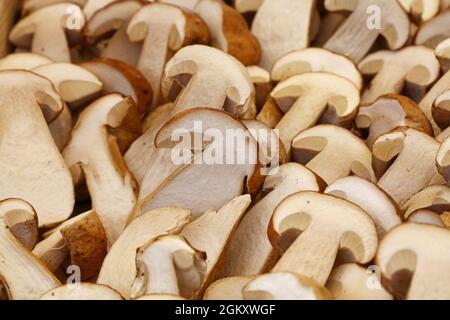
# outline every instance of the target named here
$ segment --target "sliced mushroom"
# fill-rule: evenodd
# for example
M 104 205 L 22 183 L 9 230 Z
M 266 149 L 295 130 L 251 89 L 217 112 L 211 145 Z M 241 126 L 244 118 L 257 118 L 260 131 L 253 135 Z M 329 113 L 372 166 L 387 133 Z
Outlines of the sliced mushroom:
M 377 184 L 385 191 L 401 206 L 412 196 L 429 185 L 429 184 L 438 174 L 435 162 L 439 147 L 439 143 L 431 137 L 419 131 L 412 129 L 403 127 L 381 136 L 376 140 L 372 148 L 375 168 L 378 168 L 377 172 L 381 176 Z
M 277 103 L 274 98 L 272 98 L 269 94 L 269 96 L 266 101 L 258 115 L 257 114 L 256 120 L 259 121 L 267 126 L 271 128 L 275 128 L 278 123 L 280 122 L 284 115 L 284 114 L 280 109 L 277 104 Z
M 66 38 L 65 29 L 76 32 L 80 32 L 84 25 L 84 16 L 79 7 L 70 3 L 62 3 L 45 7 L 33 12 L 20 20 L 14 27 L 9 36 L 10 41 L 18 47 L 31 47 L 32 52 L 44 55 L 57 62 L 71 62 L 68 40 Z
M 203 214 L 201 217 L 187 225 L 180 234 L 185 237 L 189 244 L 198 251 L 206 253 L 206 269 L 204 272 L 204 278 L 197 290 L 192 294 L 196 298 L 200 298 L 203 294 L 205 290 L 217 277 L 217 273 L 222 267 L 222 263 L 225 257 L 225 253 L 241 220 L 251 202 L 251 197 L 248 195 L 244 195 L 233 200 L 218 211 L 209 211 Z
M 409 223 L 396 227 L 381 241 L 377 255 L 376 262 L 380 266 L 385 285 L 396 297 L 403 298 L 410 300 L 446 300 L 450 299 L 450 288 L 449 277 L 445 276 L 450 267 L 450 262 L 449 257 L 446 253 L 450 250 L 450 232 L 442 228 L 429 225 Z
M 289 154 L 291 143 L 293 138 L 302 131 L 311 127 L 321 120 L 326 123 L 346 124 L 352 120 L 356 115 L 360 99 L 359 91 L 353 83 L 342 77 L 327 73 L 306 73 L 291 78 L 278 84 L 272 92 L 271 95 L 285 114 L 276 127 L 280 133 L 280 138 Z
M 265 69 L 270 70 L 278 59 L 283 55 L 291 51 L 308 47 L 310 40 L 310 33 L 315 5 L 315 1 L 311 0 L 298 1 L 294 0 L 279 0 L 277 1 L 267 1 L 263 2 L 256 15 L 252 25 L 252 32 L 260 42 L 262 51 L 262 57 L 260 65 Z
M 448 221 L 449 213 L 447 212 L 442 216 L 432 211 L 428 210 L 419 210 L 414 213 L 410 215 L 407 221 L 409 222 L 423 224 L 433 225 L 439 227 L 446 228 L 444 227 L 449 227 Z M 448 217 L 446 221 L 443 221 L 444 217 Z
M 368 56 L 358 65 L 363 74 L 375 75 L 369 87 L 364 94 L 361 101 L 369 103 L 385 94 L 396 93 L 401 93 L 404 89 L 408 91 L 409 96 L 415 100 L 420 101 L 426 93 L 427 88 L 437 80 L 440 74 L 440 66 L 439 62 L 435 56 L 434 51 L 428 48 L 419 46 L 408 47 L 397 52 L 385 51 L 380 51 Z
M 146 244 L 163 235 L 178 234 L 189 221 L 191 217 L 189 211 L 182 209 L 170 207 L 172 208 L 160 208 L 144 213 L 131 222 L 118 239 L 108 253 L 103 264 L 98 278 L 97 283 L 106 285 L 112 288 L 118 292 L 126 299 L 130 299 L 132 286 L 137 276 L 136 255 L 138 249 Z
M 8 216 L 8 226 L 10 231 L 15 238 L 27 249 L 31 251 L 35 246 L 37 242 L 39 237 L 38 222 L 38 218 L 33 208 L 30 208 L 29 214 L 25 214 L 24 212 L 17 211 L 11 214 L 12 218 Z M 16 204 L 20 204 L 20 200 L 17 200 Z M 24 208 L 28 208 L 24 201 Z M 1 279 L 0 281 L 0 287 L 1 285 Z
M 318 48 L 306 48 L 308 49 L 299 50 L 291 52 L 281 57 L 275 64 L 271 72 L 271 76 L 272 80 L 279 82 L 283 81 L 293 76 L 310 72 L 325 72 L 335 74 L 347 79 L 354 83 L 354 84 L 360 91 L 363 86 L 363 80 L 361 74 L 353 62 L 344 56 L 336 54 L 324 49 Z
M 354 176 L 338 179 L 325 190 L 325 194 L 330 194 L 349 201 L 359 206 L 368 214 L 375 224 L 379 239 L 382 239 L 389 230 L 402 223 L 402 219 L 400 217 L 400 211 L 395 202 L 387 194 L 374 184 L 364 179 Z
M 441 94 L 435 101 L 433 104 L 432 108 L 432 112 L 433 118 L 439 127 L 443 130 L 444 130 L 450 126 L 450 89 Z
M 400 3 L 405 10 L 415 19 L 421 21 L 426 21 L 432 19 L 435 15 L 439 13 L 440 5 L 440 0 L 399 0 Z
M 257 110 L 261 110 L 265 103 L 273 88 L 271 83 L 270 74 L 269 72 L 262 68 L 257 66 L 248 66 L 247 70 L 253 83 L 255 87 L 255 101 Z
M 156 294 L 165 294 L 180 295 L 189 299 L 199 287 L 203 281 L 206 267 L 205 254 L 194 249 L 188 243 L 183 237 L 176 235 L 167 235 L 159 238 L 139 249 L 137 256 L 138 275 L 133 285 L 132 298 L 135 298 L 141 295 Z
M 450 10 L 442 13 L 426 23 L 421 26 L 417 33 L 415 40 L 415 45 L 423 45 L 430 48 L 435 49 L 438 44 L 442 41 L 450 37 L 450 29 L 449 25 L 450 19 Z
M 146 210 L 163 206 L 168 204 L 190 209 L 194 217 L 198 217 L 208 210 L 217 210 L 236 197 L 244 193 L 254 194 L 259 191 L 262 184 L 262 180 L 257 152 L 257 144 L 243 123 L 224 112 L 214 109 L 199 108 L 189 110 L 177 116 L 162 127 L 155 140 L 155 146 L 166 155 L 165 159 L 153 161 L 149 166 L 145 177 L 142 183 L 139 198 L 141 207 Z M 193 146 L 191 142 L 193 135 L 195 140 Z
M 59 286 L 59 282 L 49 270 L 42 265 L 38 259 L 15 238 L 10 228 L 18 222 L 21 223 L 25 220 L 36 220 L 36 214 L 31 205 L 19 199 L 8 199 L 0 202 L 0 258 L 1 262 L 0 267 L 1 281 L 6 291 L 9 298 L 15 300 L 27 300 L 38 299 L 44 293 Z
M 122 61 L 131 66 L 136 66 L 138 62 L 139 56 L 142 49 L 142 44 L 133 42 L 128 38 L 127 29 L 130 21 L 135 14 L 142 8 L 143 4 L 138 1 L 114 1 L 108 4 L 94 13 L 88 21 L 84 30 L 84 34 L 88 37 L 88 42 L 93 43 L 97 40 L 105 37 L 105 35 L 112 34 L 101 49 L 100 55 L 104 58 L 108 58 Z
M 427 118 L 415 102 L 404 96 L 389 94 L 380 97 L 371 104 L 361 106 L 355 121 L 356 126 L 360 129 L 364 130 L 368 130 L 368 136 L 366 140 L 367 144 L 370 148 L 378 137 L 389 132 L 398 127 L 408 127 L 425 133 L 433 137 L 433 130 Z
M 304 131 L 295 137 L 292 144 L 294 162 L 302 164 L 317 174 L 329 184 L 333 183 L 338 179 L 353 174 L 368 180 L 375 182 L 376 180 L 372 167 L 372 154 L 363 141 L 349 131 L 340 127 L 329 125 L 320 125 Z
M 0 70 L 31 70 L 35 68 L 43 65 L 48 64 L 53 62 L 52 60 L 42 55 L 33 53 L 12 53 L 5 57 L 0 60 Z
M 231 277 L 229 278 L 224 278 L 217 281 L 210 285 L 203 296 L 203 300 L 245 300 L 242 290 L 254 277 Z
M 215 48 L 199 45 L 195 45 L 186 47 L 178 51 L 171 60 L 168 61 L 165 68 L 162 86 L 162 92 L 164 97 L 171 101 L 175 101 L 175 108 L 173 113 L 177 114 L 188 109 L 201 106 L 218 109 L 224 109 L 229 112 L 239 116 L 244 114 L 250 109 L 254 102 L 255 91 L 250 77 L 244 66 L 232 57 Z
M 436 52 L 435 50 L 436 55 L 439 59 L 441 64 L 441 69 L 443 73 L 444 73 L 450 70 L 450 37 L 442 42 L 436 47 Z
M 85 15 L 87 20 L 88 20 L 97 12 L 103 8 L 114 2 L 120 1 L 118 0 L 86 0 L 86 2 L 84 6 L 83 11 Z
M 347 201 L 331 196 L 308 191 L 303 191 L 290 196 L 281 202 L 275 211 L 269 229 L 269 236 L 273 245 L 284 254 L 271 271 L 276 272 L 284 271 L 301 274 L 312 278 L 320 285 L 325 285 L 336 259 L 341 250 L 339 259 L 345 262 L 356 262 L 364 264 L 372 260 L 376 252 L 378 241 L 375 226 L 367 214 L 359 207 Z
M 394 50 L 403 47 L 409 38 L 410 28 L 410 23 L 408 17 L 401 6 L 397 1 L 385 0 L 361 0 L 359 1 L 339 1 L 347 4 L 351 4 L 348 9 L 352 9 L 352 6 L 356 4 L 352 13 L 334 35 L 329 39 L 324 48 L 346 56 L 356 63 L 362 60 L 370 50 L 380 34 L 386 39 L 390 48 Z M 377 8 L 379 11 L 376 16 L 381 15 L 380 27 L 376 25 L 375 21 L 371 21 L 371 17 L 367 14 L 372 12 L 369 8 Z
M 56 4 L 63 3 L 72 3 L 78 5 L 79 7 L 83 7 L 86 3 L 89 0 L 24 0 L 22 6 L 22 16 L 24 16 L 28 14 L 44 7 Z
M 35 209 L 38 215 L 40 228 L 54 225 L 66 220 L 71 215 L 74 205 L 74 190 L 70 173 L 51 136 L 44 117 L 51 121 L 55 119 L 63 108 L 63 102 L 56 92 L 50 81 L 33 73 L 26 71 L 0 71 L 1 112 L 0 119 L 2 130 L 2 141 L 0 149 L 0 163 L 2 163 L 0 173 L 0 199 L 11 198 L 19 198 L 28 201 Z
M 297 274 L 286 272 L 277 272 L 259 276 L 254 279 L 249 281 L 243 289 L 243 295 L 246 300 L 331 300 L 331 295 L 328 290 L 320 286 L 314 281 L 309 278 Z
M 321 182 L 315 174 L 306 168 L 296 163 L 288 163 L 272 170 L 266 178 L 262 191 L 266 195 L 255 204 L 244 217 L 231 241 L 225 260 L 223 269 L 221 276 L 225 277 L 254 275 L 263 273 L 269 271 L 278 258 L 278 254 L 272 246 L 267 235 L 267 231 L 273 212 L 279 203 L 286 197 L 297 192 L 309 190 L 314 191 L 322 191 Z
M 130 98 L 124 98 L 118 94 L 110 94 L 99 99 L 83 110 L 72 133 L 72 138 L 63 152 L 66 162 L 71 169 L 76 185 L 85 176 L 88 189 L 92 199 L 93 207 L 103 224 L 108 240 L 108 248 L 113 244 L 123 230 L 130 217 L 134 212 L 137 200 L 135 183 L 134 179 L 127 169 L 120 152 L 119 145 L 120 135 L 116 136 L 114 131 L 122 128 L 132 136 L 137 129 L 134 124 L 139 122 L 136 106 Z
M 322 17 L 319 31 L 312 44 L 316 47 L 323 47 L 326 43 L 341 26 L 344 23 L 348 16 L 347 12 L 341 11 L 337 12 L 329 12 Z
M 211 34 L 211 45 L 233 56 L 245 66 L 260 64 L 261 56 L 261 49 L 258 41 L 250 31 L 244 18 L 233 8 L 220 1 L 212 0 L 200 0 L 193 10 L 206 22 Z
M 132 19 L 129 24 L 127 32 L 129 39 L 133 42 L 138 42 L 143 41 L 143 48 L 137 66 L 138 68 L 151 84 L 155 94 L 153 98 L 153 106 L 158 102 L 161 84 L 161 80 L 166 62 L 170 59 L 173 53 L 185 46 L 195 43 L 205 44 L 209 43 L 210 37 L 208 28 L 204 22 L 199 17 L 172 5 L 168 5 L 161 3 L 155 3 L 144 6 Z
M 233 2 L 236 9 L 239 13 L 255 12 L 259 9 L 265 0 L 234 0 Z
M 95 301 L 106 300 L 110 301 L 117 300 L 123 300 L 119 293 L 110 288 L 106 286 L 89 283 L 80 283 L 71 285 L 70 284 L 59 287 L 49 291 L 41 296 L 40 300 L 76 300 L 80 301 L 84 300 L 91 301 Z
M 335 300 L 393 300 L 392 295 L 383 288 L 380 282 L 380 279 L 376 278 L 377 275 L 370 271 L 356 264 L 346 264 L 336 267 L 332 272 L 327 282 L 326 286 L 331 292 Z

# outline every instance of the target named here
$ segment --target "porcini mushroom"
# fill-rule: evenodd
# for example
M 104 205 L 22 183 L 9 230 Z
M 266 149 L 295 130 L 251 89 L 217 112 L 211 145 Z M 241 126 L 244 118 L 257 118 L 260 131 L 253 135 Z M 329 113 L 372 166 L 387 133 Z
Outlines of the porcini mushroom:
M 410 300 L 446 300 L 450 298 L 450 289 L 449 278 L 441 276 L 450 268 L 450 261 L 446 252 L 448 252 L 450 243 L 450 231 L 430 225 L 408 223 L 399 226 L 389 232 L 385 238 L 381 241 L 376 258 L 376 263 L 380 266 L 385 286 L 397 297 Z
M 338 179 L 353 174 L 373 182 L 376 181 L 375 175 L 372 168 L 372 155 L 370 151 L 363 141 L 349 131 L 340 127 L 329 125 L 319 125 L 302 132 L 293 139 L 292 146 L 293 157 L 296 162 L 304 165 L 330 184 L 334 182 Z
M 375 75 L 369 87 L 364 94 L 362 98 L 362 102 L 370 103 L 384 94 L 397 93 L 401 93 L 404 89 L 408 90 L 409 96 L 416 101 L 420 101 L 426 92 L 427 88 L 437 80 L 440 74 L 440 66 L 439 62 L 435 56 L 434 51 L 428 48 L 420 46 L 411 46 L 403 49 L 397 52 L 385 51 L 380 51 L 367 56 L 364 60 L 359 63 L 359 68 L 363 74 Z
M 136 123 L 135 119 L 139 117 L 134 102 L 129 98 L 124 98 L 118 94 L 112 94 L 100 98 L 83 110 L 73 131 L 71 140 L 63 152 L 67 165 L 71 168 L 75 183 L 79 183 L 84 174 L 93 203 L 93 207 L 103 224 L 108 240 L 108 248 L 113 244 L 123 230 L 130 217 L 134 212 L 137 199 L 134 179 L 127 169 L 120 152 L 119 145 L 120 136 L 114 135 L 114 130 L 121 128 L 133 135 L 137 128 L 133 127 Z
M 450 12 L 446 11 L 435 17 L 421 26 L 418 31 L 415 40 L 415 45 L 423 45 L 430 48 L 435 49 L 438 44 L 442 41 L 446 39 L 450 36 L 450 29 L 449 25 L 450 17 Z
M 244 217 L 242 221 L 239 225 L 232 239 L 226 255 L 223 269 L 221 275 L 225 277 L 255 275 L 269 271 L 278 258 L 278 254 L 272 246 L 267 235 L 267 231 L 273 212 L 278 204 L 286 197 L 297 192 L 309 190 L 314 191 L 322 191 L 321 182 L 315 174 L 306 168 L 296 163 L 289 163 L 273 169 L 267 176 L 261 192 L 266 195 L 255 204 Z
M 72 213 L 74 205 L 74 190 L 70 172 L 59 152 L 50 134 L 45 117 L 50 123 L 56 118 L 63 108 L 63 102 L 49 80 L 28 71 L 0 71 L 0 90 L 2 98 L 0 102 L 0 122 L 1 132 L 0 161 L 1 165 L 0 176 L 0 199 L 13 198 L 20 198 L 30 203 L 38 214 L 40 227 L 48 227 L 65 221 Z
M 206 23 L 211 33 L 211 45 L 233 56 L 246 66 L 259 64 L 261 57 L 261 49 L 258 41 L 250 31 L 244 18 L 233 8 L 220 1 L 212 0 L 199 0 L 194 10 Z
M 32 52 L 44 55 L 57 62 L 71 62 L 68 40 L 66 38 L 65 29 L 77 32 L 81 31 L 85 23 L 84 16 L 79 7 L 70 3 L 61 3 L 41 8 L 22 18 L 13 28 L 9 36 L 10 41 L 14 44 L 20 47 L 31 47 Z
M 374 160 L 374 167 L 378 168 L 377 173 L 382 176 L 379 178 L 378 185 L 385 191 L 401 206 L 413 195 L 428 186 L 429 184 L 438 174 L 435 162 L 436 157 L 439 148 L 439 144 L 436 140 L 422 132 L 409 128 L 403 127 L 381 136 L 375 141 L 372 149 Z
M 401 6 L 397 1 L 385 0 L 362 0 L 358 1 L 338 1 L 345 4 L 350 3 L 350 10 L 355 5 L 354 10 L 342 25 L 327 42 L 323 48 L 346 56 L 356 63 L 362 60 L 370 50 L 380 34 L 386 39 L 390 48 L 394 50 L 403 47 L 409 38 L 410 28 L 410 23 L 407 15 Z M 368 12 L 372 14 L 371 8 L 377 8 L 376 15 L 384 18 L 380 21 L 368 16 Z
M 130 41 L 135 42 L 143 41 L 143 46 L 137 66 L 137 67 L 148 80 L 150 82 L 155 93 L 153 101 L 153 106 L 157 103 L 159 96 L 161 80 L 166 62 L 178 50 L 187 45 L 196 43 L 207 44 L 210 39 L 208 28 L 204 22 L 197 16 L 182 10 L 181 8 L 161 3 L 153 3 L 145 6 L 136 13 L 130 22 L 127 31 Z
M 109 251 L 102 266 L 97 283 L 109 286 L 118 292 L 126 299 L 130 299 L 132 287 L 137 275 L 136 256 L 137 250 L 146 244 L 163 235 L 178 234 L 190 220 L 191 216 L 188 210 L 170 207 L 171 208 L 160 208 L 146 212 L 135 219 L 130 223 Z M 120 277 L 116 276 L 120 273 Z
M 84 300 L 89 301 L 95 301 L 106 300 L 110 301 L 117 300 L 123 300 L 119 293 L 112 289 L 106 286 L 96 284 L 88 283 L 81 283 L 77 284 L 68 284 L 54 289 L 47 292 L 40 297 L 40 300 L 72 300 L 72 301 L 76 300 L 80 301 Z
M 309 191 L 303 191 L 290 196 L 281 202 L 275 211 L 269 229 L 269 236 L 273 245 L 283 254 L 271 272 L 285 271 L 297 273 L 310 277 L 320 285 L 325 285 L 340 250 L 345 253 L 341 259 L 345 262 L 358 262 L 363 264 L 369 262 L 375 255 L 378 242 L 375 225 L 366 213 L 359 207 L 345 200 L 332 196 Z

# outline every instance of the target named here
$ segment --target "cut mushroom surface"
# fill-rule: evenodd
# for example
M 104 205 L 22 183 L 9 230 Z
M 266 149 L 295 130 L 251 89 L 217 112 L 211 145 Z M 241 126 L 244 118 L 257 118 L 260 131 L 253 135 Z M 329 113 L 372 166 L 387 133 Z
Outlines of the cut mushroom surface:
M 384 238 L 380 244 L 376 259 L 377 265 L 379 265 L 387 287 L 396 297 L 412 300 L 446 300 L 450 298 L 450 287 L 448 277 L 441 276 L 450 268 L 450 261 L 447 253 L 449 249 L 450 241 L 450 231 L 434 226 L 421 224 L 407 223 L 395 228 Z
M 324 180 L 327 184 L 331 184 L 338 179 L 353 174 L 373 182 L 376 181 L 375 174 L 372 168 L 372 154 L 369 149 L 362 140 L 349 131 L 340 127 L 329 125 L 320 125 L 304 131 L 295 137 L 292 143 L 292 151 L 295 162 L 302 164 L 314 172 Z
M 412 17 L 420 20 L 425 21 L 432 19 L 435 15 L 439 13 L 440 5 L 440 0 L 398 0 L 402 6 Z
M 54 289 L 47 292 L 41 296 L 40 300 L 83 300 L 89 301 L 112 300 L 123 300 L 119 293 L 110 288 L 106 286 L 89 283 L 80 283 L 78 284 L 70 284 L 59 287 Z
M 52 60 L 42 55 L 33 53 L 27 53 L 13 53 L 1 59 L 0 60 L 0 70 L 12 70 L 16 69 L 25 70 L 31 70 L 43 65 L 48 64 L 53 62 Z
M 450 28 L 449 24 L 450 18 L 450 12 L 447 11 L 435 17 L 431 20 L 421 26 L 417 33 L 415 40 L 415 45 L 423 45 L 433 49 L 442 41 L 446 39 L 450 36 Z
M 209 286 L 204 295 L 202 300 L 245 300 L 243 294 L 243 290 L 246 285 L 256 277 L 248 276 L 243 276 L 241 277 L 231 277 L 225 278 L 218 280 Z
M 313 278 L 319 285 L 325 285 L 336 259 L 340 253 L 340 260 L 344 262 L 358 262 L 363 264 L 368 262 L 375 256 L 378 240 L 375 225 L 367 214 L 359 207 L 349 202 L 330 195 L 324 195 L 316 192 L 304 191 L 290 196 L 281 202 L 275 211 L 269 229 L 269 236 L 272 243 L 283 254 L 272 270 L 274 272 L 285 271 L 297 273 Z
M 432 110 L 433 118 L 440 128 L 444 130 L 450 126 L 450 89 L 441 94 L 435 101 L 433 105 Z

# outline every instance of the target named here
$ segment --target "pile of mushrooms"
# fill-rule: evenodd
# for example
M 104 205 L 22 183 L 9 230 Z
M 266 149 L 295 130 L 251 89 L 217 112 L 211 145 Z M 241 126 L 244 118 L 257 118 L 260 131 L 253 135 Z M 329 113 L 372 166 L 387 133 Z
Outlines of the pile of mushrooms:
M 450 7 L 446 0 L 119 0 L 24 0 L 18 19 L 8 34 L 12 52 L 0 60 L 0 299 L 67 300 L 267 300 L 450 299 L 450 73 Z M 231 143 L 222 139 L 231 130 L 242 133 Z

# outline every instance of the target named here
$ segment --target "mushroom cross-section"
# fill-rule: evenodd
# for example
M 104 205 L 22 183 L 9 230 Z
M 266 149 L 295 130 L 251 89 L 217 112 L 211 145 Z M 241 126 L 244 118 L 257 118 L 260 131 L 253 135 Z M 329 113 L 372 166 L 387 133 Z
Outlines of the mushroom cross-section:
M 441 69 L 444 73 L 450 70 L 450 37 L 439 44 L 436 48 L 435 53 L 438 58 L 439 58 L 441 65 Z
M 436 99 L 433 104 L 432 108 L 432 112 L 433 118 L 438 125 L 442 130 L 444 130 L 450 126 L 450 89 L 444 92 L 438 97 Z
M 364 60 L 359 63 L 359 68 L 363 74 L 375 75 L 369 87 L 363 95 L 362 102 L 370 103 L 382 95 L 396 93 L 401 93 L 405 89 L 413 99 L 419 102 L 426 92 L 426 89 L 436 81 L 440 74 L 440 66 L 439 62 L 435 56 L 434 51 L 428 48 L 420 46 L 411 46 L 403 49 L 397 52 L 385 51 L 380 51 L 367 56 Z
M 234 6 L 238 12 L 242 13 L 251 12 L 256 12 L 260 7 L 263 4 L 264 0 L 234 0 L 233 2 Z
M 217 109 L 223 109 L 235 115 L 244 115 L 251 107 L 254 102 L 255 90 L 250 77 L 244 66 L 232 57 L 217 49 L 201 45 L 192 45 L 184 48 L 178 51 L 171 60 L 168 61 L 165 68 L 162 86 L 162 93 L 164 97 L 171 101 L 175 101 L 175 108 L 172 114 L 177 114 L 188 109 L 202 106 Z
M 106 300 L 110 301 L 117 300 L 123 300 L 119 293 L 110 288 L 106 286 L 89 283 L 78 283 L 80 284 L 65 285 L 54 289 L 47 292 L 40 297 L 40 300 L 51 300 L 80 301 L 84 300 L 89 301 L 95 301 Z
M 402 219 L 400 217 L 400 211 L 395 202 L 384 192 L 374 184 L 364 179 L 354 176 L 338 179 L 325 190 L 325 194 L 330 194 L 349 201 L 361 207 L 371 218 L 375 224 L 378 236 L 381 239 L 389 230 L 402 223 Z
M 450 18 L 450 11 L 446 11 L 437 16 L 431 20 L 422 25 L 419 29 L 416 36 L 415 41 L 415 45 L 423 45 L 430 48 L 435 49 L 438 44 L 442 41 L 446 39 L 450 36 L 450 24 L 449 26 Z
M 446 274 L 450 267 L 450 259 L 448 253 L 450 249 L 450 232 L 442 228 L 429 225 L 407 223 L 397 227 L 389 232 L 385 238 L 381 241 L 376 258 L 376 263 L 380 266 L 385 285 L 396 297 L 405 298 L 411 300 L 446 300 L 450 299 L 450 279 Z
M 79 7 L 83 7 L 86 3 L 89 0 L 25 0 L 23 1 L 22 10 L 22 16 L 26 16 L 28 14 L 44 7 L 45 7 L 56 4 L 63 3 L 72 3 L 78 5 Z
M 313 278 L 319 285 L 325 285 L 340 250 L 344 253 L 340 259 L 349 262 L 367 263 L 375 256 L 378 240 L 374 223 L 361 208 L 345 200 L 333 196 L 307 191 L 303 191 L 290 196 L 281 202 L 275 211 L 269 229 L 269 236 L 273 245 L 279 250 L 284 253 L 271 272 L 289 271 Z
M 83 12 L 86 17 L 87 21 L 88 20 L 97 12 L 103 8 L 111 4 L 112 3 L 120 1 L 118 0 L 86 0 L 83 8 Z
M 260 65 L 264 68 L 270 70 L 276 61 L 283 55 L 291 51 L 308 47 L 310 40 L 310 34 L 315 6 L 315 0 L 304 0 L 300 1 L 294 0 L 284 0 L 270 1 L 263 2 L 256 15 L 252 25 L 252 32 L 260 42 L 262 51 L 262 57 Z
M 435 161 L 439 148 L 439 144 L 436 140 L 422 132 L 409 128 L 403 127 L 381 136 L 376 140 L 372 148 L 375 170 L 380 177 L 377 185 L 385 191 L 401 206 L 413 195 L 428 186 L 438 174 Z
M 338 75 L 352 81 L 359 90 L 361 90 L 363 86 L 363 80 L 361 74 L 355 64 L 350 60 L 344 56 L 336 54 L 324 49 L 318 48 L 306 48 L 308 49 L 299 50 L 291 52 L 281 57 L 272 68 L 271 75 L 272 80 L 280 82 L 285 80 L 293 76 L 309 72 L 326 72 Z
M 143 41 L 143 45 L 137 66 L 151 84 L 155 93 L 153 103 L 155 106 L 158 101 L 161 84 L 161 80 L 166 62 L 178 50 L 187 45 L 196 43 L 203 44 L 209 43 L 210 37 L 208 28 L 204 22 L 197 16 L 178 7 L 161 3 L 154 3 L 145 6 L 136 13 L 129 23 L 127 31 L 129 39 L 133 42 L 138 42 Z
M 340 127 L 329 125 L 319 125 L 302 132 L 293 139 L 292 146 L 292 152 L 295 162 L 302 164 L 317 174 L 329 184 L 340 178 L 353 174 L 371 181 L 376 181 L 375 175 L 372 168 L 372 154 L 369 149 L 362 140 L 349 131 Z
M 63 102 L 49 80 L 28 71 L 1 71 L 0 76 L 0 91 L 2 98 L 0 102 L 0 141 L 0 199 L 13 198 L 20 198 L 30 203 L 38 213 L 40 227 L 49 227 L 64 221 L 71 215 L 74 205 L 74 189 L 70 173 L 51 136 L 45 118 L 51 123 L 63 109 Z
M 276 102 L 280 109 L 285 112 L 284 116 L 278 123 L 276 127 L 280 133 L 280 138 L 289 154 L 292 139 L 302 131 L 311 127 L 321 120 L 326 123 L 341 124 L 346 124 L 352 120 L 356 115 L 360 100 L 360 94 L 358 89 L 353 83 L 346 79 L 336 75 L 327 73 L 305 73 L 305 74 L 294 76 L 278 84 L 272 92 L 271 96 Z
M 71 169 L 75 182 L 79 184 L 84 174 L 92 201 L 93 207 L 103 224 L 108 240 L 108 248 L 112 245 L 123 230 L 130 217 L 134 212 L 137 199 L 135 182 L 125 165 L 119 149 L 120 135 L 115 136 L 114 131 L 119 132 L 121 127 L 131 135 L 136 130 L 134 126 L 136 118 L 139 118 L 136 107 L 131 98 L 124 98 L 118 94 L 112 94 L 100 98 L 83 110 L 72 133 L 72 138 L 63 153 L 66 162 Z
M 39 54 L 26 52 L 27 53 L 13 53 L 1 59 L 0 60 L 0 70 L 31 70 L 42 65 L 48 64 L 53 62 L 52 60 L 44 56 Z
M 426 21 L 432 19 L 435 15 L 439 13 L 440 5 L 440 0 L 399 0 L 400 3 L 405 10 L 414 18 L 418 20 Z
M 77 32 L 83 28 L 85 22 L 83 14 L 78 6 L 68 3 L 62 3 L 42 8 L 26 16 L 19 21 L 12 30 L 9 36 L 10 41 L 17 46 L 22 47 L 31 47 L 32 52 L 42 54 L 57 62 L 71 62 L 68 40 L 65 33 L 65 29 Z
M 344 55 L 348 57 L 353 61 L 357 63 L 363 59 L 370 50 L 380 34 L 386 39 L 391 49 L 399 49 L 407 42 L 410 32 L 410 22 L 408 17 L 401 6 L 397 1 L 387 0 L 361 0 L 356 2 L 356 6 L 352 13 L 334 35 L 325 44 L 324 48 Z M 373 19 L 379 17 L 381 21 Z M 368 12 L 373 14 L 372 19 Z M 355 0 L 350 3 L 355 5 Z M 339 1 L 347 3 L 351 1 Z
M 295 193 L 301 191 L 309 190 L 314 191 L 321 191 L 321 183 L 319 178 L 312 172 L 306 168 L 296 163 L 288 163 L 273 169 L 266 178 L 263 186 L 262 193 L 267 194 L 253 206 L 244 217 L 238 227 L 232 239 L 228 250 L 226 256 L 223 268 L 222 275 L 228 277 L 260 274 L 269 270 L 275 262 L 278 255 L 272 246 L 267 235 L 267 231 L 273 212 L 278 204 L 287 196 Z
M 0 262 L 0 270 L 1 280 L 9 298 L 16 300 L 25 300 L 38 299 L 41 295 L 50 290 L 59 286 L 59 282 L 48 269 L 44 267 L 38 259 L 29 251 L 25 248 L 13 234 L 11 228 L 18 222 L 25 220 L 36 220 L 36 214 L 31 206 L 27 203 L 18 199 L 8 199 L 0 202 Z
M 368 131 L 368 135 L 366 141 L 367 145 L 371 147 L 376 139 L 380 136 L 391 131 L 398 127 L 407 127 L 421 131 L 431 136 L 434 134 L 430 123 L 425 115 L 415 102 L 404 96 L 389 94 L 380 97 L 371 104 L 361 106 L 355 121 L 356 126 L 360 129 Z

